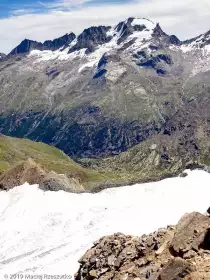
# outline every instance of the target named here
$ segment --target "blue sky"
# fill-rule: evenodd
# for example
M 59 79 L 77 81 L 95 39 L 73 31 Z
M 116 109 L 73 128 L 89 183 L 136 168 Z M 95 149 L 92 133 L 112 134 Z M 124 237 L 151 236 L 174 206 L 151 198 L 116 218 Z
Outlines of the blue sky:
M 61 11 L 68 11 L 72 10 L 77 9 L 80 7 L 94 6 L 99 5 L 118 4 L 122 4 L 127 2 L 131 2 L 133 0 L 43 0 L 39 1 L 31 0 L 0 0 L 0 18 L 6 18 L 10 16 L 18 15 L 22 15 L 27 13 L 38 14 L 42 13 L 46 13 L 57 10 L 58 9 Z
M 95 25 L 115 25 L 121 21 L 131 17 L 145 17 L 159 23 L 163 30 L 169 34 L 175 34 L 181 39 L 191 38 L 207 31 L 210 29 L 210 0 L 151 0 L 0 0 L 0 52 L 8 53 L 23 40 L 26 38 L 43 42 L 46 40 L 56 38 L 70 32 L 78 34 L 85 28 Z
M 37 3 L 33 0 L 0 0 L 0 17 L 8 17 L 14 10 L 23 9 L 27 7 L 29 4 L 29 6 L 34 4 Z M 44 0 L 43 2 L 48 2 Z

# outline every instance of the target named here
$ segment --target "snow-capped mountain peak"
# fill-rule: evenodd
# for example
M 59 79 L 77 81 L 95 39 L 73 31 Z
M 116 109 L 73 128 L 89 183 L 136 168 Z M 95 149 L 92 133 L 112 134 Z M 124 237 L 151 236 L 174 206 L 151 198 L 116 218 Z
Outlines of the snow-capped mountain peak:
M 18 46 L 11 51 L 10 55 L 30 54 L 47 57 L 44 59 L 65 58 L 73 58 L 76 56 L 85 56 L 96 57 L 100 59 L 104 53 L 115 50 L 124 50 L 133 53 L 138 49 L 147 48 L 151 45 L 156 47 L 155 49 L 166 46 L 167 47 L 171 45 L 174 50 L 173 46 L 181 46 L 181 50 L 186 53 L 193 50 L 205 48 L 209 50 L 210 40 L 210 31 L 190 40 L 182 42 L 174 35 L 167 35 L 162 29 L 159 24 L 150 20 L 151 19 L 130 17 L 114 26 L 93 26 L 84 30 L 82 33 L 77 36 L 73 33 L 68 33 L 60 37 L 53 40 L 48 40 L 43 43 L 27 39 L 23 40 Z
M 154 29 L 155 28 L 157 24 L 156 24 L 150 20 L 145 18 L 133 18 L 131 17 L 120 23 L 115 27 L 115 29 L 117 32 L 121 32 L 121 36 L 122 35 L 123 29 L 130 28 L 134 30 L 135 31 L 141 31 L 145 30 L 149 31 Z
M 85 53 L 89 54 L 95 51 L 99 47 L 103 45 L 111 43 L 112 47 L 115 45 L 116 48 L 123 43 L 132 39 L 144 40 L 145 39 L 151 38 L 151 36 L 157 34 L 157 29 L 161 30 L 158 35 L 166 34 L 160 28 L 158 24 L 155 23 L 148 19 L 142 18 L 131 18 L 131 17 L 113 27 L 109 26 L 95 26 L 85 29 L 82 33 L 77 36 L 74 33 L 70 33 L 58 38 L 51 40 L 47 40 L 43 43 L 27 39 L 23 40 L 18 46 L 11 51 L 10 55 L 14 55 L 25 54 L 29 53 L 34 50 L 43 51 L 62 51 L 68 47 L 68 53 L 72 53 L 85 49 Z
M 156 24 L 151 21 L 147 19 L 141 18 L 131 18 L 131 17 L 126 20 L 122 22 L 119 23 L 114 29 L 114 36 L 118 36 L 119 38 L 118 42 L 117 43 L 119 44 L 126 40 L 129 36 L 133 35 L 133 37 L 140 35 L 147 37 L 151 36 L 152 33 L 156 26 Z
M 33 63 L 51 60 L 58 60 L 62 61 L 66 60 L 73 61 L 79 61 L 77 70 L 80 74 L 83 70 L 92 69 L 94 77 L 97 77 L 109 70 L 109 73 L 112 73 L 108 65 L 111 62 L 116 60 L 119 56 L 125 57 L 134 63 L 138 67 L 147 67 L 148 63 L 154 69 L 154 63 L 150 61 L 153 55 L 157 50 L 161 51 L 171 45 L 180 45 L 181 43 L 177 37 L 173 35 L 171 36 L 167 35 L 161 28 L 159 24 L 145 18 L 137 18 L 131 17 L 113 26 L 93 26 L 84 30 L 84 31 L 76 37 L 72 32 L 52 41 L 46 41 L 42 44 L 34 41 L 25 40 L 10 53 L 15 54 L 24 53 L 33 58 Z M 107 63 L 103 64 L 104 70 L 97 66 L 104 57 L 106 57 Z M 124 72 L 123 68 L 119 67 L 117 77 Z M 160 72 L 159 65 L 157 69 L 157 60 L 155 63 L 155 71 Z M 170 57 L 165 58 L 168 62 L 171 65 L 171 61 Z M 161 67 L 161 73 L 165 73 L 166 71 Z M 142 51 L 143 56 L 139 55 Z M 154 58 L 159 61 L 159 58 Z
M 188 41 L 182 42 L 174 35 L 169 35 L 164 32 L 159 24 L 148 19 L 144 18 L 137 18 L 131 17 L 113 26 L 93 26 L 86 29 L 77 37 L 73 32 L 53 40 L 48 40 L 42 43 L 26 39 L 9 54 L 12 55 L 27 54 L 29 58 L 32 58 L 34 63 L 51 60 L 70 61 L 78 61 L 76 70 L 79 74 L 85 70 L 89 69 L 92 73 L 93 77 L 99 77 L 108 72 L 113 73 L 116 62 L 115 60 L 120 61 L 129 60 L 133 68 L 138 67 L 138 72 L 140 68 L 151 69 L 159 75 L 164 75 L 169 74 L 172 70 L 171 65 L 174 64 L 170 54 L 167 54 L 166 49 L 170 49 L 176 52 L 180 50 L 185 54 L 194 50 L 200 50 L 203 48 L 205 52 L 209 52 L 210 32 L 208 32 Z M 124 68 L 120 67 L 117 76 L 122 75 L 119 73 L 124 73 Z M 99 66 L 104 59 L 103 67 Z

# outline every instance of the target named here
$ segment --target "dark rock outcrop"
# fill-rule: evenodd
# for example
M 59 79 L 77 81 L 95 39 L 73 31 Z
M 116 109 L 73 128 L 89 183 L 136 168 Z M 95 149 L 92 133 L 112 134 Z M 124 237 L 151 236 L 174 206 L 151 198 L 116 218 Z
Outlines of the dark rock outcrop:
M 15 48 L 11 51 L 10 55 L 16 55 L 29 53 L 31 51 L 35 49 L 38 50 L 42 50 L 42 46 L 43 46 L 41 42 L 37 42 L 32 40 L 26 39 L 24 40 Z
M 192 250 L 197 252 L 202 246 L 207 232 L 210 227 L 210 218 L 199 213 L 192 213 L 184 216 L 179 222 L 177 226 L 175 235 L 173 241 L 171 245 L 171 248 L 174 252 L 176 254 L 183 257 L 188 252 Z
M 112 37 L 107 35 L 107 31 L 109 31 L 111 27 L 107 26 L 100 26 L 96 27 L 91 27 L 87 29 L 86 29 L 79 35 L 77 39 L 77 43 L 70 49 L 70 53 L 78 50 L 85 49 L 87 54 L 92 52 L 94 51 L 96 46 L 101 45 L 108 42 L 112 39 Z
M 170 37 L 169 35 L 169 43 L 173 44 L 174 45 L 181 45 L 182 43 L 175 35 L 171 35 Z
M 13 55 L 26 54 L 33 50 L 38 50 L 42 51 L 45 50 L 49 50 L 53 51 L 57 50 L 61 48 L 64 48 L 70 44 L 76 37 L 77 36 L 73 33 L 69 33 L 71 34 L 66 34 L 61 37 L 57 38 L 53 40 L 48 40 L 43 43 L 27 39 L 23 40 L 19 45 L 10 52 L 10 55 Z
M 83 107 L 79 107 L 68 112 L 63 112 L 60 116 L 56 114 L 48 116 L 44 118 L 44 113 L 34 115 L 30 112 L 21 115 L 17 115 L 4 117 L 0 115 L 1 132 L 6 135 L 11 134 L 10 128 L 13 127 L 12 136 L 23 138 L 28 133 L 27 137 L 33 140 L 35 139 L 48 144 L 52 144 L 52 137 L 55 145 L 73 158 L 82 157 L 100 157 L 108 155 L 114 155 L 126 150 L 126 147 L 134 145 L 156 132 L 158 128 L 154 122 L 149 124 L 147 126 L 130 122 L 124 123 L 119 119 L 106 119 L 101 109 L 96 106 L 90 106 L 86 103 Z M 28 131 L 35 120 L 38 122 L 42 122 L 41 126 L 37 126 L 29 135 Z M 95 78 L 102 78 L 106 71 L 103 71 L 95 77 L 94 81 L 99 80 Z M 138 139 L 136 135 L 139 135 Z
M 59 49 L 61 48 L 63 49 L 69 45 L 76 37 L 76 35 L 75 34 L 71 32 L 71 33 L 63 35 L 62 37 L 57 38 L 53 40 L 48 40 L 43 43 L 43 50 L 50 50 L 54 51 Z
M 154 30 L 152 36 L 157 39 L 162 38 L 164 40 L 165 44 L 170 45 L 170 44 L 179 46 L 180 45 L 183 43 L 174 35 L 169 35 L 164 32 L 161 28 L 159 24 L 158 23 Z
M 104 237 L 94 243 L 94 246 L 79 260 L 80 268 L 78 272 L 75 276 L 75 280 L 88 280 L 92 279 L 105 280 L 147 280 L 199 280 L 203 279 L 207 280 L 210 273 L 209 269 L 210 265 L 209 251 L 210 247 L 206 246 L 210 217 L 195 212 L 186 215 L 181 219 L 176 227 L 171 226 L 166 229 L 161 229 L 154 233 L 146 236 L 138 237 L 127 236 L 120 233 Z M 176 256 L 172 247 L 184 250 L 189 256 L 185 259 L 182 254 Z M 198 245 L 195 251 L 191 244 Z

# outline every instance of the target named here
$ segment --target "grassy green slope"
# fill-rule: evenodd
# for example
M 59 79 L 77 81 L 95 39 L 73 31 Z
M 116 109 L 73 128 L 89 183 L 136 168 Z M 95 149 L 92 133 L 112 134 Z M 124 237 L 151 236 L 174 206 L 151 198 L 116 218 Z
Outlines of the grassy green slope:
M 189 167 L 203 166 L 206 167 L 210 166 L 210 161 L 209 148 L 205 148 L 207 139 L 202 138 L 202 141 L 198 141 L 200 153 L 193 156 L 183 149 L 177 152 L 177 137 L 157 136 L 142 143 L 117 156 L 100 159 L 85 159 L 81 160 L 81 165 L 75 162 L 60 150 L 52 146 L 46 144 L 25 139 L 13 138 L 5 136 L 0 136 L 0 174 L 6 171 L 29 158 L 31 158 L 36 162 L 49 171 L 54 171 L 61 174 L 66 174 L 67 176 L 77 178 L 87 190 L 98 190 L 114 186 L 119 186 L 141 182 L 156 181 L 168 177 L 175 176 L 184 170 Z
M 102 182 L 106 181 L 107 176 L 101 172 L 86 169 L 81 166 L 75 162 L 60 150 L 52 146 L 50 146 L 40 142 L 34 142 L 30 140 L 26 139 L 13 138 L 8 136 L 0 135 L 0 174 L 8 170 L 18 164 L 29 158 L 33 159 L 43 167 L 49 171 L 54 171 L 61 174 L 64 174 L 78 178 L 82 184 L 88 188 L 92 188 L 96 185 L 100 185 Z

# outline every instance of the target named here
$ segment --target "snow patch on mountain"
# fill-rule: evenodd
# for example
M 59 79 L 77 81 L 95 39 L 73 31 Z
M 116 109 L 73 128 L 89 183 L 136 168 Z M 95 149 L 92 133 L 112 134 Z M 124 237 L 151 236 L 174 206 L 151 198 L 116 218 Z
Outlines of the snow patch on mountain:
M 67 274 L 72 276 L 78 269 L 78 260 L 92 244 L 92 242 L 105 235 L 120 232 L 127 234 L 138 235 L 148 233 L 171 224 L 175 224 L 184 213 L 195 211 L 205 212 L 209 205 L 210 190 L 209 186 L 210 174 L 200 170 L 187 171 L 188 176 L 184 178 L 179 177 L 167 179 L 157 182 L 104 190 L 96 194 L 72 194 L 61 191 L 57 192 L 45 192 L 39 189 L 37 185 L 31 186 L 27 184 L 15 188 L 7 192 L 0 192 L 0 245 L 1 249 L 0 260 L 0 277 L 6 274 L 24 273 L 29 274 Z
M 188 53 L 192 51 L 193 49 L 191 45 L 181 45 L 180 49 L 185 53 Z M 176 47 L 176 50 L 180 48 L 176 46 L 171 46 L 170 48 L 174 50 Z
M 141 18 L 134 18 L 134 19 L 131 24 L 132 26 L 141 25 L 145 25 L 146 27 L 146 29 L 151 30 L 153 30 L 156 26 L 156 24 L 150 20 L 149 19 Z
M 153 31 L 156 25 L 150 21 L 145 19 L 134 19 L 132 23 L 133 27 L 135 25 L 145 25 L 146 27 L 147 28 L 141 31 L 136 31 L 129 35 L 127 39 L 119 44 L 118 41 L 121 37 L 123 35 L 122 31 L 123 27 L 126 23 L 126 20 L 122 25 L 122 27 L 120 31 L 116 31 L 116 27 L 112 27 L 107 33 L 107 35 L 112 37 L 112 38 L 109 42 L 97 47 L 95 51 L 93 53 L 86 55 L 88 62 L 81 66 L 78 71 L 79 73 L 84 69 L 87 67 L 93 67 L 97 65 L 101 57 L 106 53 L 113 52 L 114 50 L 118 50 L 128 43 L 133 39 L 135 39 L 135 40 L 131 45 L 131 46 L 127 48 L 126 52 L 131 52 L 131 54 L 137 49 L 146 47 L 150 44 L 147 41 L 151 39 Z
M 54 60 L 56 59 L 61 60 L 65 60 L 69 58 L 69 56 L 66 52 L 56 51 L 45 50 L 43 51 L 38 50 L 34 50 L 30 52 L 29 57 L 32 57 L 37 59 L 37 62 L 43 61 Z
M 78 73 L 80 73 L 87 68 L 91 68 L 95 66 L 96 66 L 97 60 L 92 60 L 94 61 L 90 61 L 84 64 L 80 67 L 79 66 Z
M 83 57 L 85 54 L 85 49 L 80 50 L 73 53 L 68 53 L 68 49 L 66 49 L 62 51 L 60 50 L 55 51 L 45 50 L 46 51 L 35 50 L 31 51 L 28 57 L 31 57 L 35 59 L 34 63 L 38 63 L 42 61 L 56 60 L 71 60 L 77 57 Z

